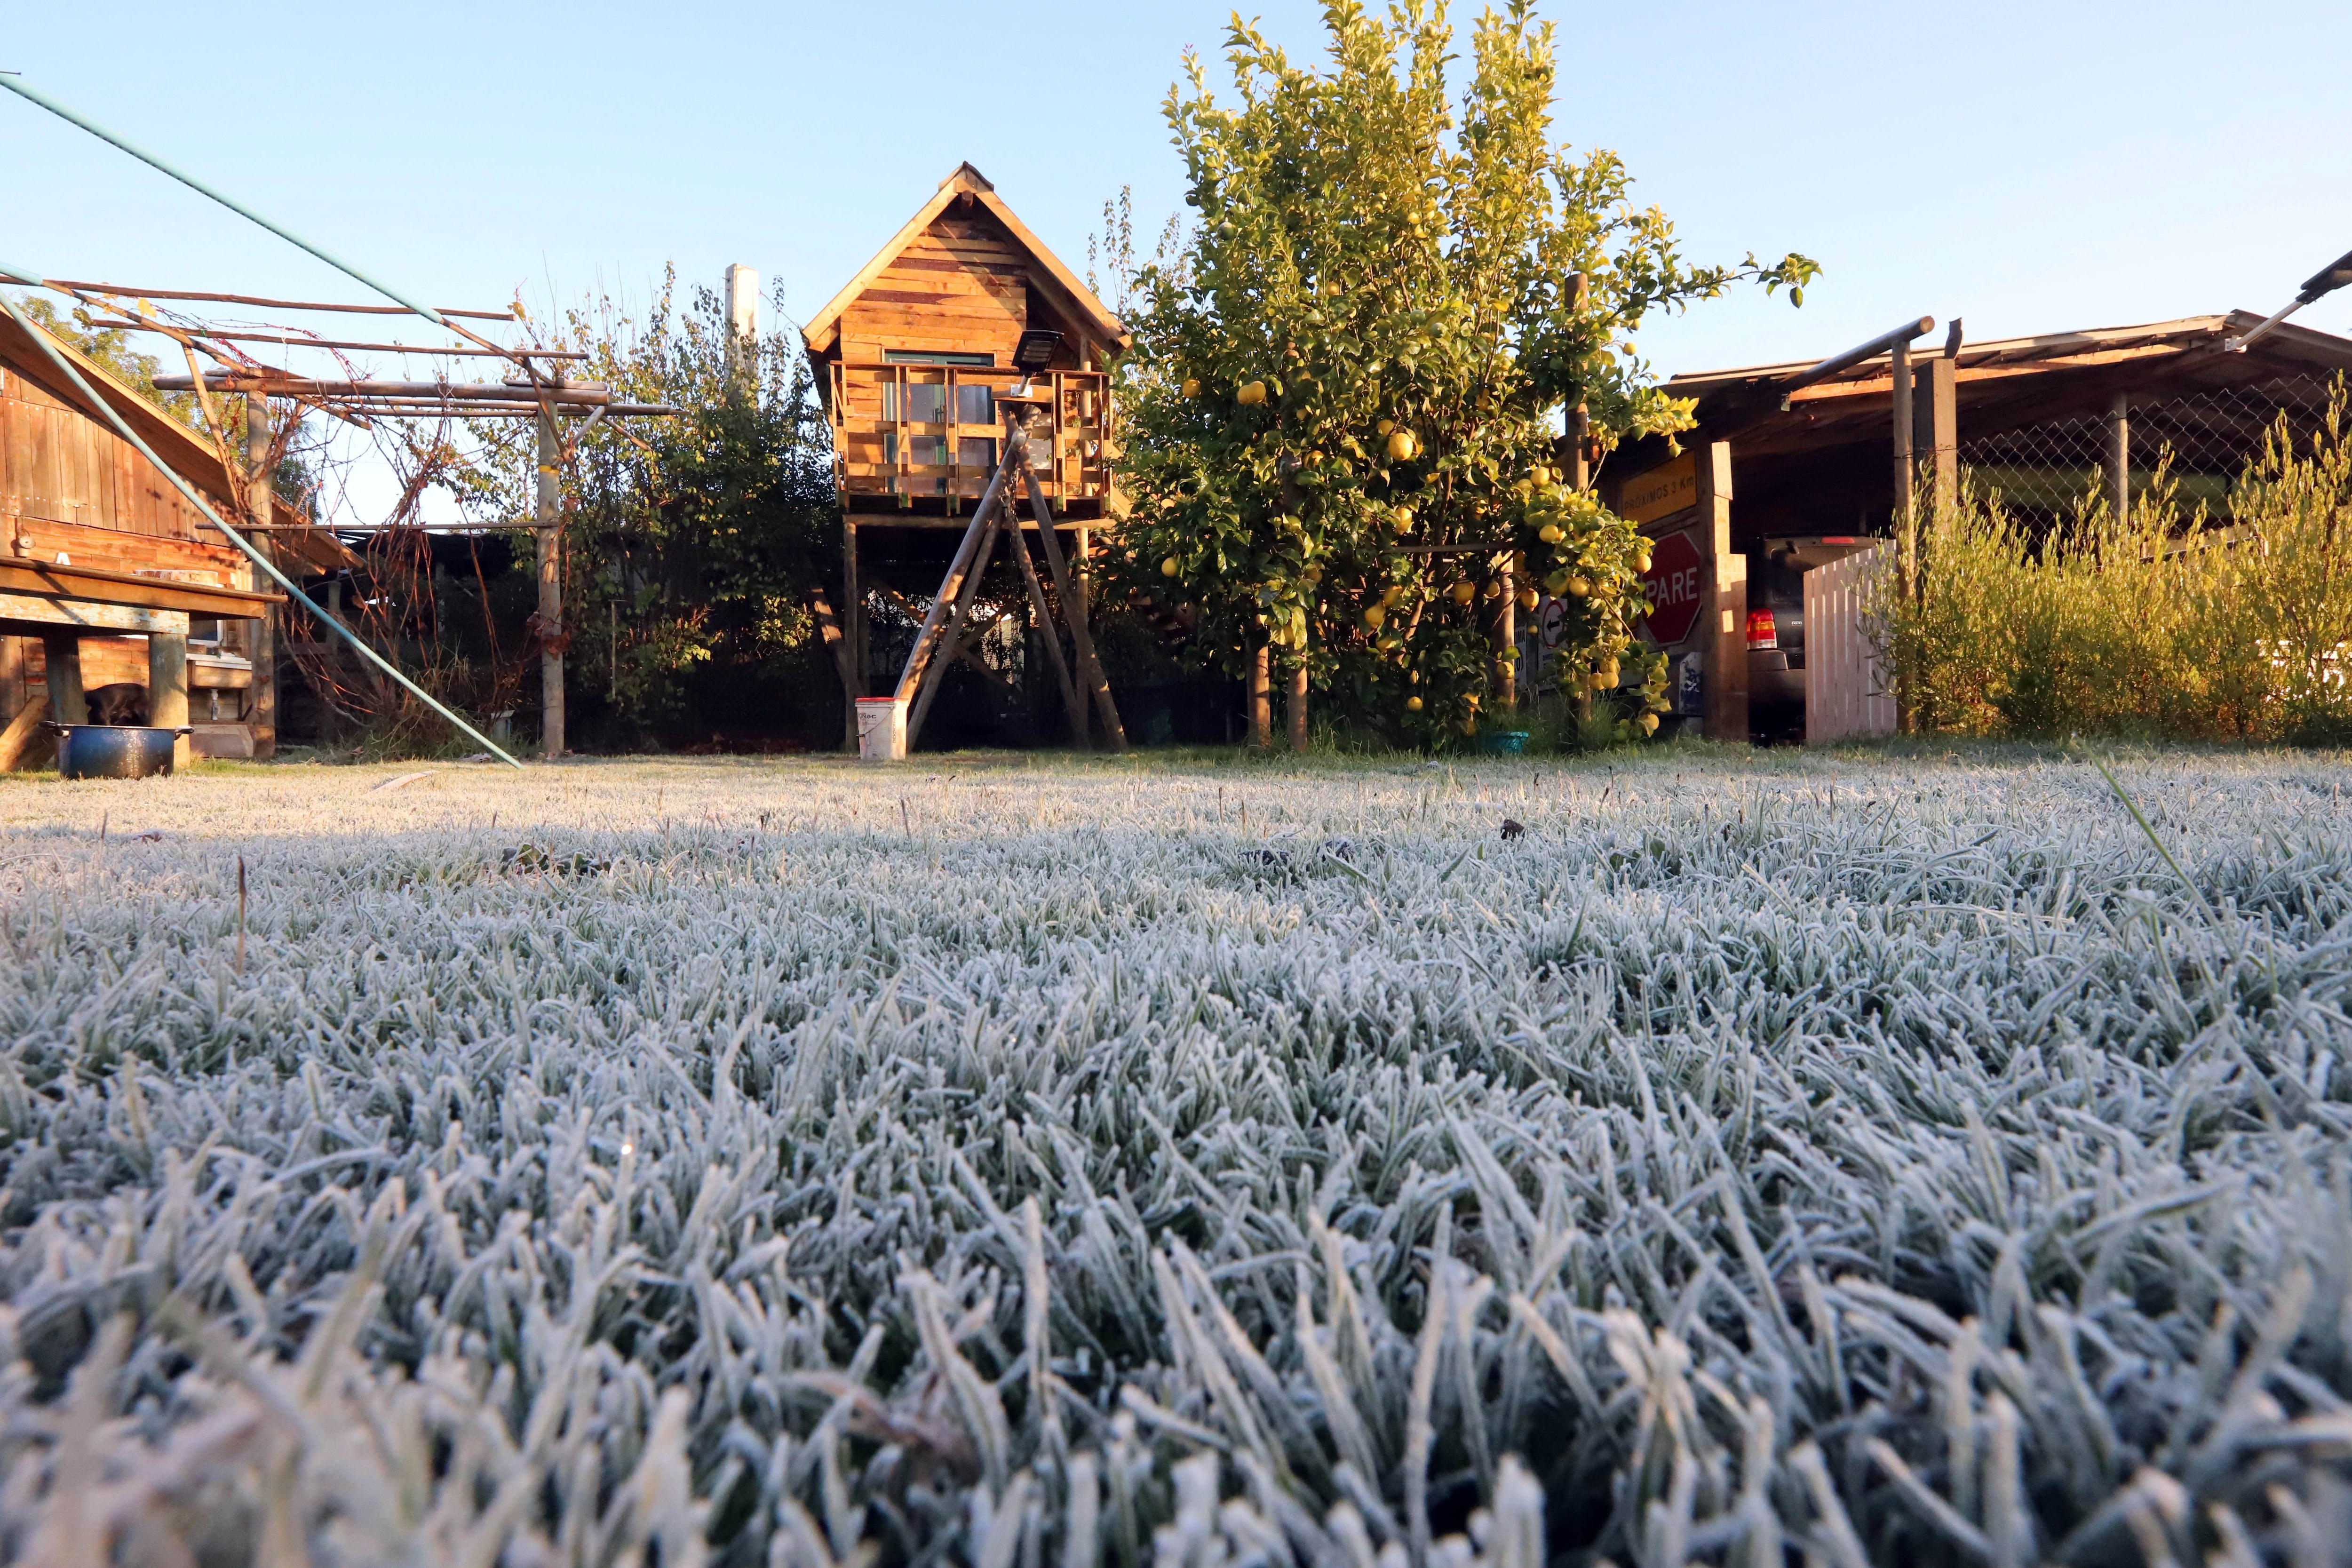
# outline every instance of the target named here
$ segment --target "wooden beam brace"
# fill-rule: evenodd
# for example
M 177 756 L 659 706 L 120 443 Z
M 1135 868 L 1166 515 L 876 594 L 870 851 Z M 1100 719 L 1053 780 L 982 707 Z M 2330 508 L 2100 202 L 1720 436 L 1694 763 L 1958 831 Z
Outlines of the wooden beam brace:
M 919 691 L 923 676 L 936 653 L 946 619 L 961 593 L 983 536 L 990 531 L 992 512 L 1001 504 L 1013 467 L 1015 443 L 1007 442 L 1005 452 L 968 526 L 939 593 L 922 623 L 893 693 L 898 700 L 911 701 Z
M 1019 564 L 1028 599 L 1070 723 L 1073 743 L 1083 750 L 1089 746 L 1089 732 L 1086 705 L 1079 694 L 1061 648 L 1058 633 L 1024 539 L 1016 531 L 1009 545 Z
M 46 689 L 32 693 L 16 716 L 0 734 L 0 773 L 16 771 L 39 733 L 39 725 L 49 710 L 49 697 Z
M 999 533 L 997 516 L 1003 509 L 1001 503 L 991 510 L 989 524 L 981 542 L 973 564 L 960 587 L 951 618 L 944 634 L 943 649 L 950 664 L 964 651 L 964 635 L 971 617 L 980 584 L 990 562 Z M 943 682 L 946 665 L 934 666 L 919 690 L 908 719 L 908 744 L 910 751 L 916 743 L 921 728 Z

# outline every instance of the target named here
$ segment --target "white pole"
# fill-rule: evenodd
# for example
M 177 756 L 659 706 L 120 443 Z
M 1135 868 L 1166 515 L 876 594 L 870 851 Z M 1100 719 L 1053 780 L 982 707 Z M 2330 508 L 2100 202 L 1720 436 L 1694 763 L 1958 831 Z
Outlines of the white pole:
M 725 296 L 729 327 L 728 361 L 730 371 L 740 373 L 744 367 L 740 360 L 747 343 L 756 343 L 759 337 L 759 275 L 754 268 L 740 263 L 729 265 L 725 272 Z

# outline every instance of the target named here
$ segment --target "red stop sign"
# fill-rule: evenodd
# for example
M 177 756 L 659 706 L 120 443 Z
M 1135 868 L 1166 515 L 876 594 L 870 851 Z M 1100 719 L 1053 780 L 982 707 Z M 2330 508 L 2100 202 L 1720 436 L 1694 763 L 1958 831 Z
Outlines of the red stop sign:
M 1686 530 L 1657 541 L 1652 550 L 1652 566 L 1643 578 L 1652 608 L 1645 621 L 1650 637 L 1662 647 L 1670 647 L 1689 638 L 1700 608 L 1702 587 L 1701 556 L 1692 533 Z

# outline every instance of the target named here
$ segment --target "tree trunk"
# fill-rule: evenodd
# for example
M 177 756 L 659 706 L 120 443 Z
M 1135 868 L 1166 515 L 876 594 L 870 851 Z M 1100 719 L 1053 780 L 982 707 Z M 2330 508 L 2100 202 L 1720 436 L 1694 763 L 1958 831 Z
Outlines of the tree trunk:
M 1263 750 L 1271 745 L 1271 649 L 1261 643 L 1255 650 L 1248 682 L 1249 721 L 1249 746 Z
M 1286 712 L 1289 743 L 1294 752 L 1303 752 L 1307 749 L 1308 672 L 1302 661 L 1290 671 Z

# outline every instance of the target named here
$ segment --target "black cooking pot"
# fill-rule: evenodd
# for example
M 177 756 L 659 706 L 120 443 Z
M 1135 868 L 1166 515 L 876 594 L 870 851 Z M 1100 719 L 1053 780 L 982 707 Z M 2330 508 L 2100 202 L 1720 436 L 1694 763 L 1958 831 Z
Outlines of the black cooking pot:
M 192 732 L 192 727 L 72 725 L 45 721 L 43 728 L 57 737 L 57 760 L 60 777 L 69 779 L 139 778 L 173 773 L 176 738 Z

